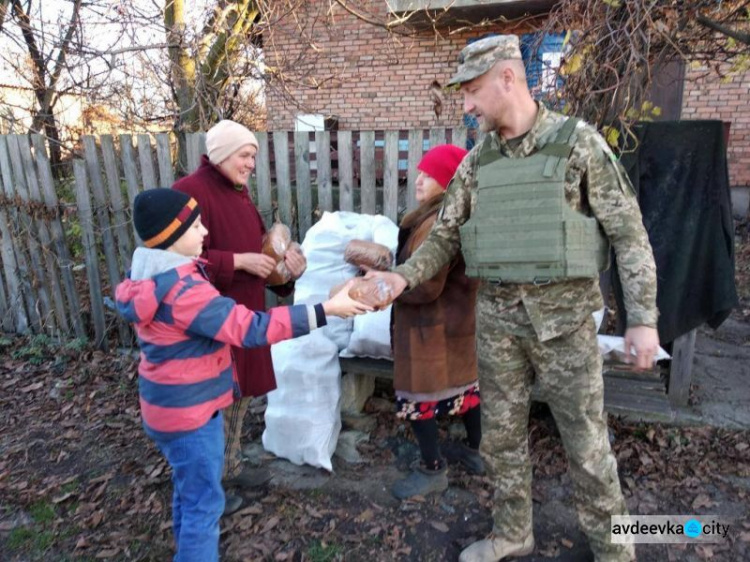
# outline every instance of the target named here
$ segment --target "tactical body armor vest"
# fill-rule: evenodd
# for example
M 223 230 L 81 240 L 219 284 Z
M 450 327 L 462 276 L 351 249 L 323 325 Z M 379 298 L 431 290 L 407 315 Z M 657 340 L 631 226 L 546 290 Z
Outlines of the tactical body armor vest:
M 574 278 L 594 278 L 609 266 L 609 244 L 596 219 L 573 210 L 565 201 L 565 177 L 568 159 L 572 151 L 571 137 L 579 120 L 569 117 L 561 127 L 554 140 L 534 154 L 524 158 L 508 158 L 491 149 L 489 135 L 480 149 L 477 199 L 471 218 L 459 229 L 467 275 L 498 283 L 531 283 L 542 284 Z

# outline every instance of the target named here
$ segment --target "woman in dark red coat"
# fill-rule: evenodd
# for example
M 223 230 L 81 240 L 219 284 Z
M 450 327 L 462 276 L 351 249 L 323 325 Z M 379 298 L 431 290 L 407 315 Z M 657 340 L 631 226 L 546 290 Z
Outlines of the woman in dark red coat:
M 422 464 L 405 478 L 395 483 L 391 492 L 399 499 L 445 490 L 448 486 L 445 458 L 461 462 L 470 472 L 481 473 L 485 470 L 478 450 L 481 438 L 481 421 L 475 337 L 475 305 L 478 281 L 467 278 L 463 258 L 459 254 L 453 261 L 441 269 L 433 278 L 400 296 L 394 303 L 393 314 L 394 387 L 397 398 L 397 417 L 409 420 L 420 447 Z M 466 151 L 453 145 L 439 145 L 427 152 L 418 165 L 420 172 L 416 182 L 416 197 L 420 207 L 403 217 L 399 231 L 397 263 L 404 263 L 424 241 L 435 222 L 447 187 Z M 435 417 L 442 414 L 461 416 L 467 431 L 466 442 L 448 443 L 441 452 L 438 443 L 438 429 Z
M 208 230 L 204 243 L 203 257 L 208 261 L 207 270 L 210 280 L 222 294 L 253 310 L 265 310 L 265 280 L 276 266 L 273 259 L 261 253 L 262 239 L 265 229 L 259 213 L 248 194 L 247 181 L 254 168 L 258 144 L 254 134 L 240 124 L 224 119 L 209 130 L 206 136 L 207 155 L 202 156 L 200 167 L 193 173 L 177 181 L 172 187 L 193 196 L 200 205 L 202 221 Z M 225 419 L 226 431 L 225 479 L 235 479 L 241 484 L 245 482 L 237 477 L 241 471 L 240 456 L 240 439 L 243 419 L 251 397 L 263 395 L 276 388 L 276 384 L 269 347 L 251 349 L 233 349 L 240 388 L 243 399 L 236 402 Z M 300 252 L 288 252 L 285 261 L 294 281 L 306 268 L 306 260 Z M 288 295 L 292 289 L 292 281 L 288 285 L 272 288 L 282 296 Z

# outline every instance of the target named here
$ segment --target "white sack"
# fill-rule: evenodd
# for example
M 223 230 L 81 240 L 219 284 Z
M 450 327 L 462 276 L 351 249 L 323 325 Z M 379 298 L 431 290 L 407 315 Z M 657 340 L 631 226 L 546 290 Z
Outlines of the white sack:
M 299 465 L 304 463 L 332 471 L 331 458 L 335 451 L 341 424 L 339 407 L 341 371 L 338 360 L 338 347 L 319 329 L 306 336 L 273 345 L 271 351 L 278 388 L 268 394 L 268 404 L 265 414 L 265 429 L 262 436 L 263 445 L 266 450 Z
M 320 220 L 309 229 L 302 244 L 303 252 L 307 260 L 307 269 L 295 283 L 294 304 L 316 304 L 328 299 L 330 289 L 357 275 L 358 268 L 349 264 L 344 261 L 344 253 L 347 243 L 354 239 L 372 241 L 371 227 L 370 222 L 373 217 L 347 212 L 325 212 Z M 337 344 L 339 351 L 348 345 L 350 335 L 353 329 L 353 319 L 343 319 L 329 316 L 327 325 L 323 329 L 326 336 Z
M 341 352 L 340 357 L 369 357 L 379 359 L 392 359 L 390 329 L 391 305 L 385 309 L 374 313 L 369 313 L 354 317 L 354 329 L 346 349 Z M 395 256 L 398 240 L 398 227 L 387 217 L 380 215 L 370 217 L 372 229 L 372 241 L 388 247 Z

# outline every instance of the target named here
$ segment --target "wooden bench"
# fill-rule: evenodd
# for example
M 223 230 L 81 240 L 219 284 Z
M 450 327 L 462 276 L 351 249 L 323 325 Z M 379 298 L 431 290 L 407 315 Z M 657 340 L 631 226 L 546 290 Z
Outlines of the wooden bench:
M 661 369 L 657 368 L 647 372 L 637 372 L 622 364 L 606 363 L 604 370 L 605 410 L 616 415 L 625 415 L 635 418 L 646 416 L 650 419 L 662 419 L 666 421 L 673 419 L 674 413 L 662 378 Z M 393 380 L 393 362 L 389 360 L 382 360 L 366 358 L 340 358 L 342 374 L 364 375 Z

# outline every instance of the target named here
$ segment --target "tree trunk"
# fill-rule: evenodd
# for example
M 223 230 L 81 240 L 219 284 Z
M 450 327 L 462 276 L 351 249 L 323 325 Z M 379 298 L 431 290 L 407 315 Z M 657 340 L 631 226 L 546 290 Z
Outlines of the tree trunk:
M 173 95 L 178 109 L 173 128 L 178 140 L 177 176 L 181 176 L 187 173 L 187 158 L 186 133 L 198 131 L 198 117 L 195 87 L 196 70 L 195 63 L 189 55 L 185 34 L 184 0 L 168 0 L 164 12 L 164 20 L 167 38 Z
M 45 108 L 39 110 L 35 116 L 30 131 L 44 135 L 47 139 L 50 153 L 50 162 L 54 178 L 59 179 L 65 175 L 63 170 L 62 163 L 61 139 L 58 126 L 52 108 Z
M 204 27 L 198 44 L 191 49 L 186 37 L 185 0 L 168 0 L 163 11 L 169 54 L 171 86 L 178 111 L 173 128 L 178 140 L 178 176 L 188 173 L 187 164 L 186 133 L 196 132 L 212 124 L 221 117 L 220 100 L 230 77 L 230 62 L 247 44 L 250 31 L 258 15 L 258 10 L 253 0 L 217 0 L 215 11 Z

